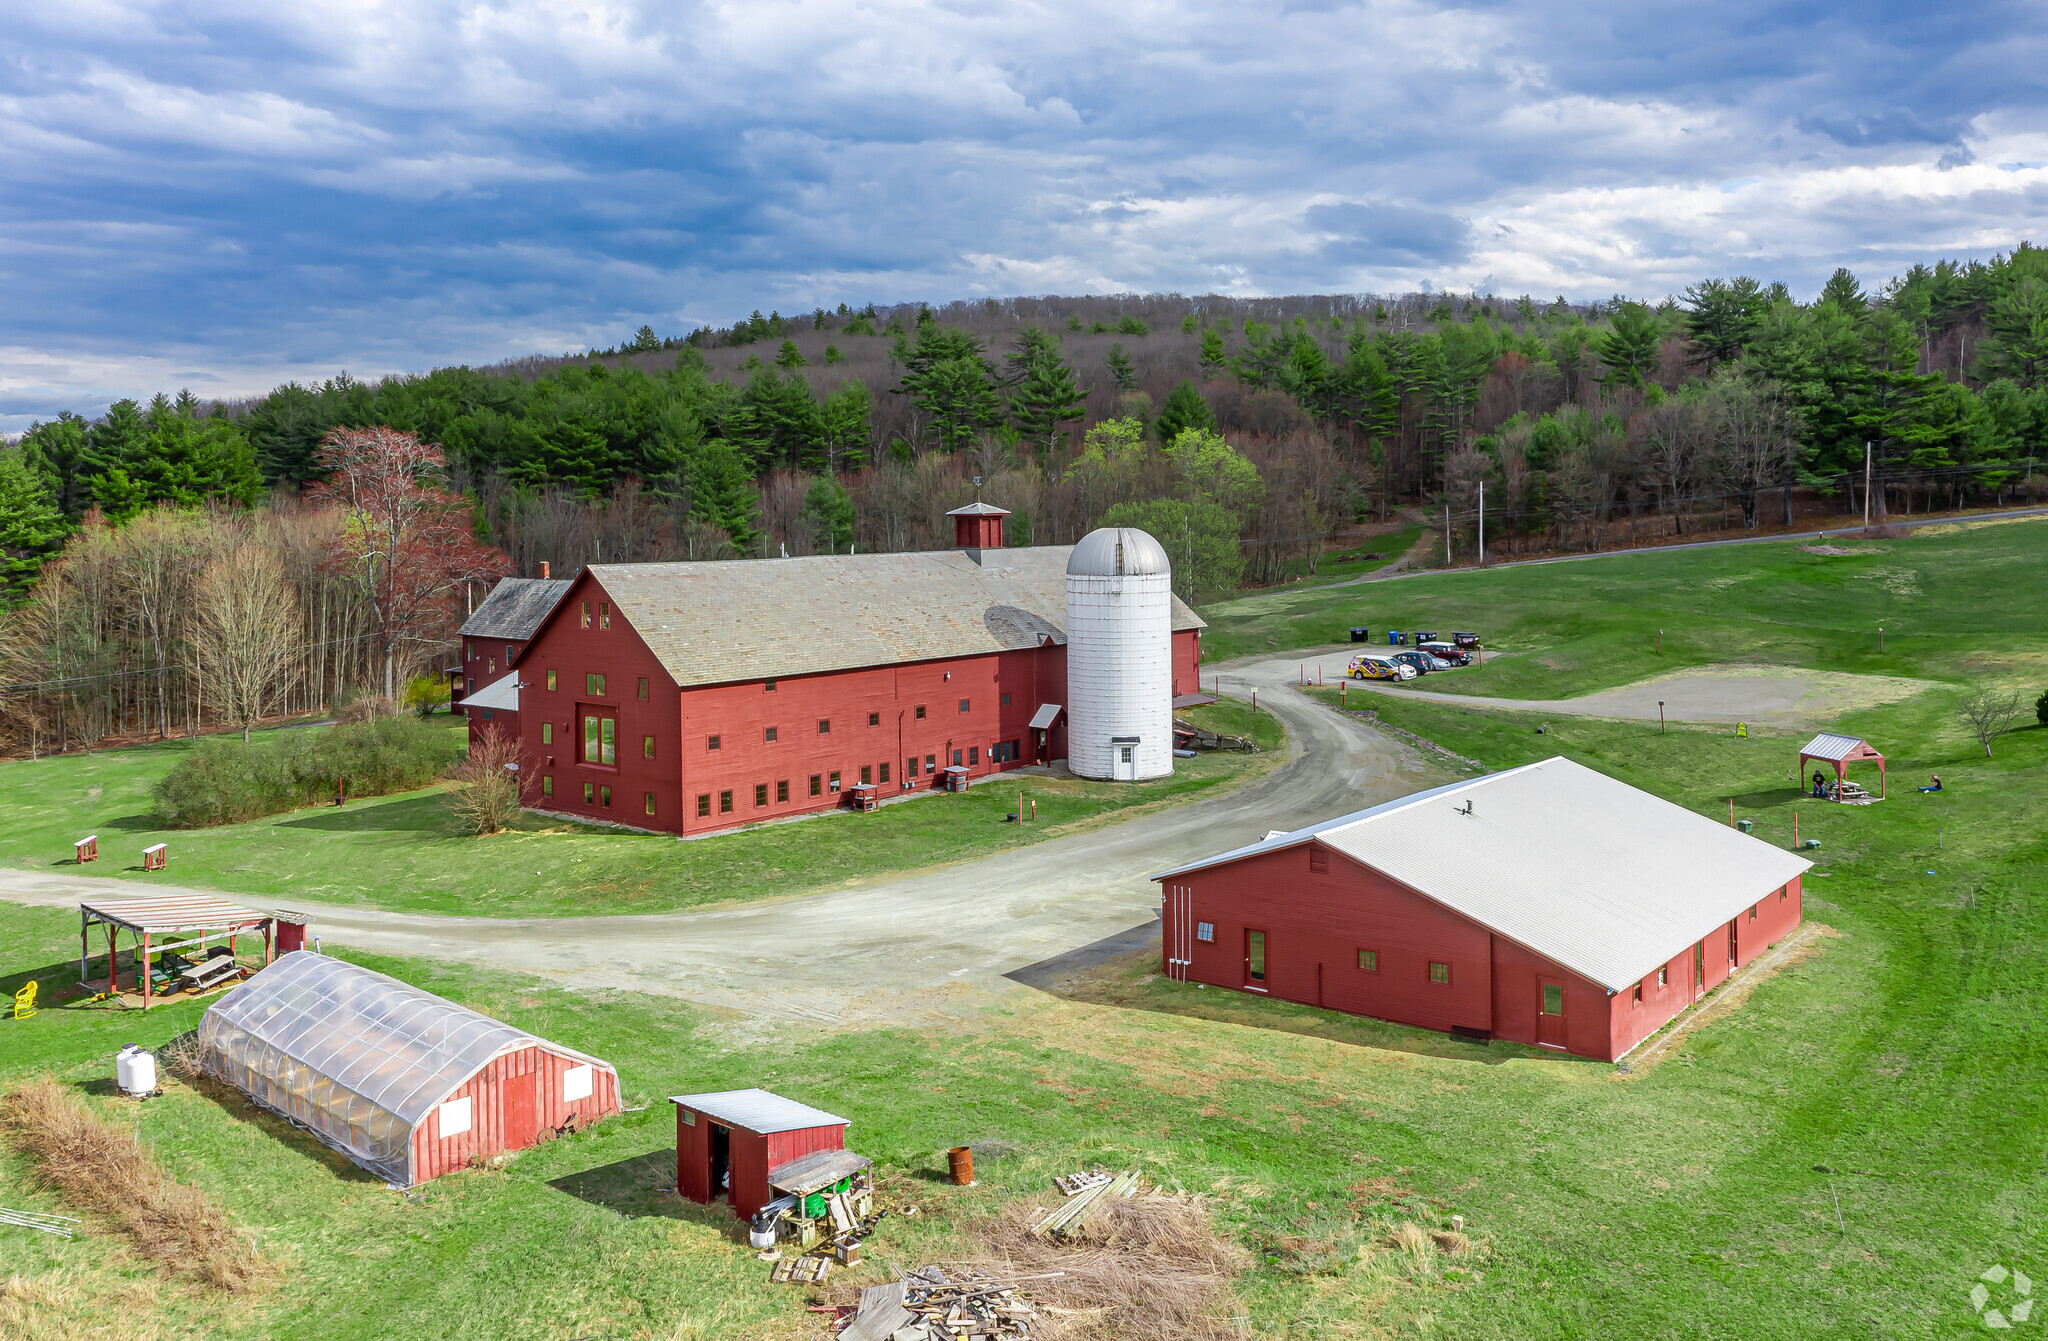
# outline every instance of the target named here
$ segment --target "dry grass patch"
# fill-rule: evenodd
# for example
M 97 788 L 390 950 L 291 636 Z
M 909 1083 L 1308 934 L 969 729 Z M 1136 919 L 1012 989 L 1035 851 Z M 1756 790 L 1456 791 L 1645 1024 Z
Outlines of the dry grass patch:
M 1058 1277 L 1030 1282 L 1022 1289 L 1045 1313 L 1049 1326 L 1033 1335 L 1056 1341 L 1235 1341 L 1246 1334 L 1233 1317 L 1232 1280 L 1249 1266 L 1249 1254 L 1218 1234 L 1209 1205 L 1197 1196 L 1150 1192 L 1108 1202 L 1091 1213 L 1076 1242 L 1058 1245 L 1030 1235 L 1039 1213 L 1031 1202 L 1015 1201 L 969 1229 L 982 1245 L 983 1255 L 968 1265 L 997 1277 L 1062 1272 Z
M 243 1293 L 269 1284 L 271 1268 L 236 1231 L 224 1209 L 208 1192 L 170 1179 L 141 1145 L 133 1129 L 111 1125 L 95 1115 L 74 1092 L 44 1078 L 23 1084 L 0 1098 L 0 1133 L 33 1164 L 36 1181 L 71 1204 L 121 1227 L 142 1254 L 171 1271 L 225 1292 Z

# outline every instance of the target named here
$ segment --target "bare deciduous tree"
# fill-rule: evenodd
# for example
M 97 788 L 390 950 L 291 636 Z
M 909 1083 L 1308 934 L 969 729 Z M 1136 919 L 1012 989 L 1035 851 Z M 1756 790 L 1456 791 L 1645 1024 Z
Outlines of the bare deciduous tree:
M 499 832 L 510 824 L 520 808 L 517 764 L 520 760 L 520 741 L 508 733 L 485 729 L 473 740 L 465 760 L 453 771 L 454 784 L 446 795 L 446 803 L 460 831 L 478 836 Z
M 1983 748 L 1987 758 L 1992 757 L 1992 742 L 2011 730 L 2022 709 L 2022 698 L 2017 690 L 2001 691 L 1987 685 L 1978 685 L 1966 691 L 1957 703 L 1957 713 Z
M 224 717 L 239 724 L 245 743 L 264 705 L 286 679 L 295 648 L 299 617 L 297 602 L 275 553 L 254 541 L 242 541 L 206 566 L 197 585 L 194 613 L 203 690 Z

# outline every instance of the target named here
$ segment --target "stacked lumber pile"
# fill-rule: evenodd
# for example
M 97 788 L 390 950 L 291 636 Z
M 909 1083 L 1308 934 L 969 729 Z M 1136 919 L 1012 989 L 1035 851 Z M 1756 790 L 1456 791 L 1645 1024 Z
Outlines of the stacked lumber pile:
M 1140 1175 L 1135 1169 L 1112 1178 L 1104 1177 L 1101 1182 L 1092 1181 L 1093 1175 L 1083 1174 L 1056 1181 L 1061 1191 L 1066 1192 L 1078 1179 L 1090 1179 L 1069 1194 L 1066 1201 L 1031 1228 L 1031 1236 L 1062 1241 L 1075 1239 L 1090 1216 L 1113 1199 L 1130 1199 L 1140 1190 Z
M 1048 1279 L 1063 1273 L 1001 1279 L 963 1267 L 949 1272 L 936 1265 L 908 1271 L 899 1282 L 863 1290 L 859 1307 L 839 1335 L 842 1341 L 1028 1341 L 1038 1312 L 1014 1287 L 1023 1280 Z

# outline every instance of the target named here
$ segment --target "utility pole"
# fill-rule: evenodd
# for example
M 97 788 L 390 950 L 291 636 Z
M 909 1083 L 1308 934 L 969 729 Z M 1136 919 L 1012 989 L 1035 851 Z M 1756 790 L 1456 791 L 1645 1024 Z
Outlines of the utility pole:
M 1480 567 L 1485 567 L 1484 538 L 1484 484 L 1483 480 L 1479 482 L 1478 505 L 1478 562 Z
M 1446 544 L 1446 562 L 1448 567 L 1452 562 L 1452 541 L 1450 525 L 1450 510 L 1447 503 L 1445 509 L 1445 519 L 1444 523 Z
M 1866 462 L 1863 519 L 1864 529 L 1868 530 L 1870 523 L 1871 500 L 1872 460 L 1872 444 L 1866 440 Z

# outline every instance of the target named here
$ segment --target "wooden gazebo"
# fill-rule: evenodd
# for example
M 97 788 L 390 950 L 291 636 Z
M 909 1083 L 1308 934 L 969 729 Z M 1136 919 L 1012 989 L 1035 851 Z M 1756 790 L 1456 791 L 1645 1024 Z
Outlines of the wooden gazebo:
M 117 991 L 118 935 L 125 930 L 132 937 L 131 956 L 138 987 L 145 1009 L 154 1002 L 149 962 L 154 955 L 200 946 L 202 959 L 208 940 L 220 937 L 232 960 L 237 934 L 259 933 L 264 937 L 266 966 L 275 956 L 275 917 L 219 898 L 200 895 L 167 895 L 143 898 L 107 898 L 80 902 L 81 934 L 80 983 L 88 987 L 98 985 L 89 970 L 91 929 L 96 923 L 106 927 L 106 993 Z
M 1837 779 L 1834 797 L 1837 801 L 1845 800 L 1846 766 L 1853 762 L 1875 762 L 1880 770 L 1880 800 L 1885 796 L 1885 757 L 1861 738 L 1831 733 L 1821 733 L 1806 745 L 1800 753 L 1799 773 L 1802 791 L 1805 787 L 1806 763 L 1810 758 L 1832 763 Z

